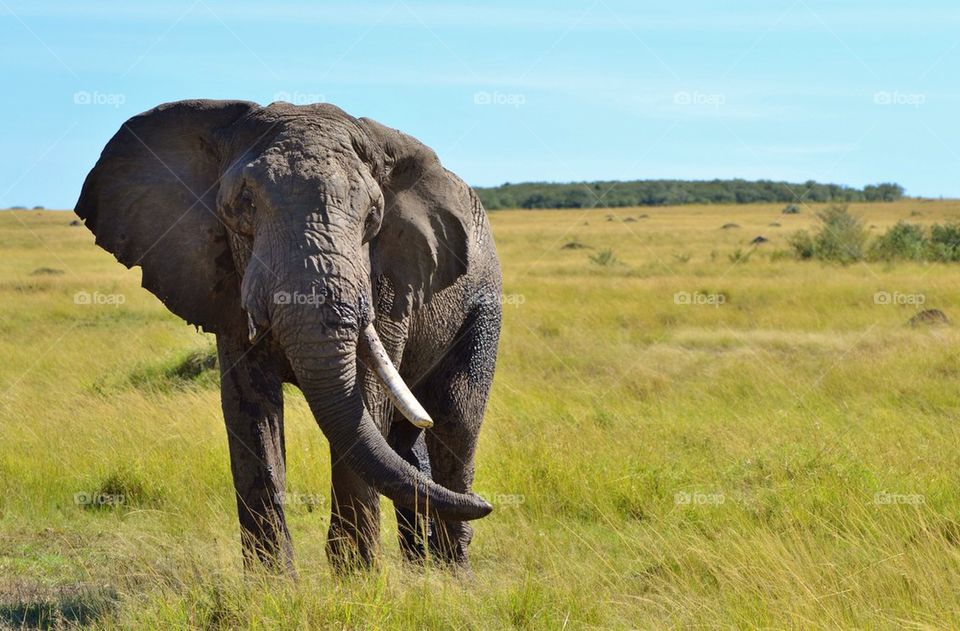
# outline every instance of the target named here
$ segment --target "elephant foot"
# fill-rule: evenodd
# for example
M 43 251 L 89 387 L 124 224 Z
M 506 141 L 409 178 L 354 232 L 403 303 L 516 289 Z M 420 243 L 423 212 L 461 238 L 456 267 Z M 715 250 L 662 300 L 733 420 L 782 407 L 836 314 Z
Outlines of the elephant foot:
M 377 567 L 378 563 L 377 547 L 369 542 L 363 537 L 358 537 L 355 529 L 342 524 L 333 523 L 329 529 L 326 547 L 327 558 L 336 575 L 345 575 L 368 571 Z
M 246 531 L 242 537 L 242 543 L 244 566 L 244 570 L 247 575 L 254 576 L 265 574 L 275 577 L 286 578 L 297 580 L 298 576 L 294 563 L 292 544 L 288 536 L 279 538 L 256 536 Z
M 439 566 L 456 574 L 467 576 L 472 575 L 468 554 L 468 547 L 472 539 L 474 529 L 466 522 L 445 522 L 436 520 L 437 524 L 428 540 L 431 559 Z

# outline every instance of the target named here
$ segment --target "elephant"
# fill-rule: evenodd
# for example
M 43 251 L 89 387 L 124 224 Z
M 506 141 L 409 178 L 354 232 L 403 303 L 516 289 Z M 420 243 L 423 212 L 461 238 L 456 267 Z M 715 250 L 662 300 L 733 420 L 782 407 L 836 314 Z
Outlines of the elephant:
M 473 532 L 469 522 L 490 514 L 492 506 L 472 490 L 475 453 L 494 373 L 501 322 L 501 271 L 486 213 L 475 191 L 441 164 L 435 152 L 412 137 L 367 118 L 355 118 L 332 104 L 293 105 L 279 101 L 265 107 L 249 101 L 189 100 L 163 104 L 127 120 L 106 145 L 82 187 L 75 211 L 100 245 L 128 268 L 141 267 L 143 285 L 181 319 L 216 336 L 221 394 L 245 567 L 268 567 L 279 573 L 296 575 L 292 542 L 285 515 L 284 383 L 298 387 L 329 444 L 332 469 L 331 515 L 326 544 L 327 557 L 336 570 L 375 564 L 379 550 L 380 494 L 394 501 L 403 556 L 414 563 L 434 559 L 455 570 L 469 570 L 468 549 Z

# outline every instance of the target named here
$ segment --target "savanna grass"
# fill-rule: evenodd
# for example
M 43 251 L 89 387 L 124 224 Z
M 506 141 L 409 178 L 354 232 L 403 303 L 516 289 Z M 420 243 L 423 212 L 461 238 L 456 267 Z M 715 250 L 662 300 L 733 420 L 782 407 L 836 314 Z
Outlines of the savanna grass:
M 122 269 L 67 212 L 0 212 L 0 627 L 73 625 L 106 628 L 660 628 L 664 627 L 947 628 L 960 626 L 960 336 L 954 326 L 908 327 L 905 322 L 920 309 L 935 308 L 960 319 L 960 267 L 954 264 L 910 262 L 831 265 L 785 257 L 788 234 L 813 227 L 818 206 L 783 215 L 781 205 L 646 208 L 644 221 L 625 222 L 639 210 L 497 211 L 491 217 L 504 269 L 504 327 L 497 375 L 478 454 L 476 488 L 496 505 L 495 513 L 476 524 L 472 581 L 434 568 L 413 569 L 399 560 L 392 511 L 384 504 L 383 559 L 379 570 L 335 579 L 323 557 L 330 485 L 328 449 L 299 392 L 287 390 L 288 492 L 305 500 L 287 506 L 301 575 L 298 583 L 244 574 L 210 338 L 183 324 L 139 286 L 139 272 Z M 960 202 L 906 202 L 851 205 L 874 237 L 902 219 L 928 226 L 960 220 Z M 614 252 L 617 265 L 597 265 L 589 257 Z

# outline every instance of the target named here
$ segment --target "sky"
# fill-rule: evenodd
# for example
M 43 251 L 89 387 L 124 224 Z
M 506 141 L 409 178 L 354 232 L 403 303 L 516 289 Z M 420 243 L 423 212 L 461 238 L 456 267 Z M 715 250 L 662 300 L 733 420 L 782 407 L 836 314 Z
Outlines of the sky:
M 334 103 L 355 116 L 368 116 L 412 135 L 434 148 L 445 165 L 475 187 L 522 181 L 742 178 L 832 182 L 856 186 L 886 181 L 900 182 L 910 195 L 960 197 L 960 3 L 949 1 L 830 0 L 629 1 L 625 0 L 436 2 L 270 2 L 178 0 L 168 2 L 0 0 L 0 208 L 16 205 L 72 209 L 84 178 L 105 144 L 125 120 L 160 103 L 188 98 Z

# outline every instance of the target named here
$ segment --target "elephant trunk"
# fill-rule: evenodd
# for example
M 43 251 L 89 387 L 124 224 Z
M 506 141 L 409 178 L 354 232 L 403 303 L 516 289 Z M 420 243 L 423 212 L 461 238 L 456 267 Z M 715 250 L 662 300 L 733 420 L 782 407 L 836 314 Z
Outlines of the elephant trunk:
M 364 404 L 357 373 L 358 341 L 368 319 L 362 300 L 354 297 L 364 292 L 351 290 L 345 283 L 308 294 L 325 296 L 322 302 L 292 300 L 285 291 L 274 294 L 286 297 L 279 303 L 274 299 L 267 309 L 276 338 L 285 352 L 312 412 L 331 445 L 335 457 L 340 458 L 364 480 L 400 506 L 424 514 L 428 512 L 443 519 L 463 521 L 481 518 L 492 512 L 492 507 L 478 495 L 456 493 L 433 482 L 399 456 L 389 445 Z M 365 337 L 362 347 L 365 356 L 369 356 L 369 338 Z
M 364 405 L 356 375 L 355 345 L 335 343 L 313 351 L 326 355 L 321 362 L 329 366 L 320 372 L 307 368 L 314 360 L 301 357 L 292 359 L 299 382 L 313 414 L 332 447 L 335 457 L 340 458 L 363 479 L 400 506 L 422 513 L 430 512 L 444 519 L 463 521 L 481 518 L 490 513 L 493 508 L 477 495 L 455 493 L 431 481 L 400 457 L 389 445 Z

